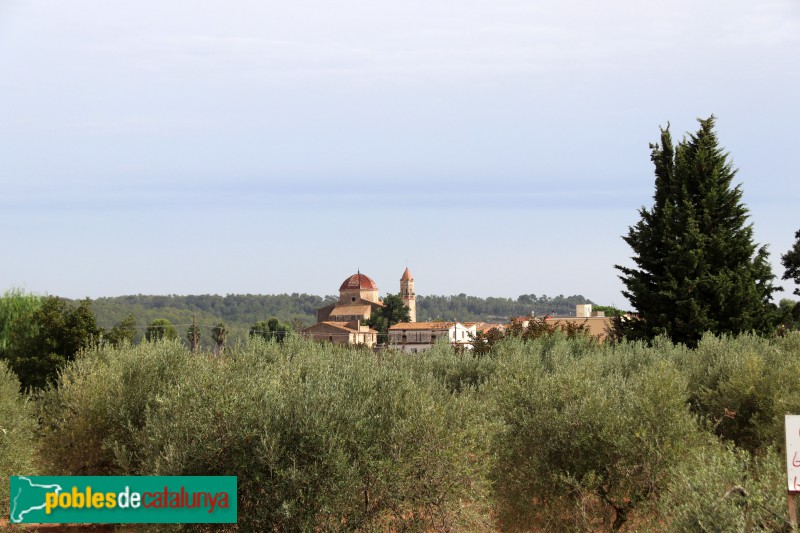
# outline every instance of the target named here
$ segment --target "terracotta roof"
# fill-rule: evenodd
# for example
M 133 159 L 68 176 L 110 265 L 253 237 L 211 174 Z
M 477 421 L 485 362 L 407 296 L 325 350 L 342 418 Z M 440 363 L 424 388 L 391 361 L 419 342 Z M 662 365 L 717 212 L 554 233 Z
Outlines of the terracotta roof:
M 354 327 L 349 326 L 350 323 L 330 321 L 323 321 L 308 327 L 302 330 L 302 332 L 312 332 L 316 329 L 322 329 L 331 328 L 344 331 L 351 333 L 380 333 L 376 330 L 370 328 L 366 331 L 359 331 Z
M 407 266 L 402 276 L 400 281 L 404 281 L 413 280 L 413 276 L 411 275 L 410 271 Z
M 372 308 L 368 305 L 338 305 L 330 312 L 330 316 L 362 316 L 365 314 L 370 314 Z
M 491 323 L 479 322 L 475 323 L 476 331 L 480 332 L 485 333 L 493 329 L 497 329 L 500 331 L 505 331 L 505 325 L 498 323 Z M 464 324 L 467 325 L 467 323 Z
M 568 323 L 581 324 L 585 324 L 591 335 L 600 335 L 605 336 L 606 332 L 606 327 L 611 326 L 612 322 L 612 317 L 548 317 L 544 320 L 550 324 Z
M 405 322 L 396 324 L 390 327 L 389 330 L 445 330 L 451 328 L 457 322 Z
M 345 280 L 340 287 L 339 291 L 360 289 L 369 290 L 377 290 L 378 288 L 374 281 L 366 275 L 360 273 L 356 273 Z
M 355 330 L 346 326 L 345 327 L 345 323 L 339 322 L 333 322 L 328 321 L 324 322 L 321 322 L 305 328 L 302 332 L 311 332 L 315 330 L 324 330 L 327 328 L 332 328 L 338 330 L 345 331 L 354 334 Z

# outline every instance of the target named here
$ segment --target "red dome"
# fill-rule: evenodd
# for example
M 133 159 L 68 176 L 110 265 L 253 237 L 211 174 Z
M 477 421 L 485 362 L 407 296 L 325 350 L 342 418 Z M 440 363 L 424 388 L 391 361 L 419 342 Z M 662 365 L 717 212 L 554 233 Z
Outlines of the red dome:
M 357 273 L 346 279 L 342 284 L 339 291 L 363 289 L 366 290 L 377 290 L 378 288 L 374 281 L 364 274 Z

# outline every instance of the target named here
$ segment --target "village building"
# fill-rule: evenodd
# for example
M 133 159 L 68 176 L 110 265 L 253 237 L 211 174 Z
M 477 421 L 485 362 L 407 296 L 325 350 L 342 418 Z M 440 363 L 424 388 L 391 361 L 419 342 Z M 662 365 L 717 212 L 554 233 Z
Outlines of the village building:
M 597 338 L 602 341 L 607 337 L 608 331 L 612 325 L 612 318 L 606 317 L 604 311 L 592 311 L 592 304 L 576 304 L 576 316 L 552 316 L 548 315 L 544 317 L 545 324 L 554 325 L 582 325 L 586 328 L 590 335 Z M 520 324 L 523 328 L 527 328 L 531 317 L 516 317 L 513 322 Z
M 437 342 L 445 340 L 453 346 L 471 349 L 476 332 L 476 323 L 444 322 L 402 322 L 389 327 L 389 345 L 393 348 L 408 353 L 418 353 L 429 349 Z
M 359 272 L 345 279 L 340 287 L 338 300 L 317 310 L 317 323 L 302 330 L 303 334 L 315 340 L 343 344 L 356 344 L 372 347 L 377 346 L 379 332 L 371 328 L 366 324 L 375 310 L 384 307 L 377 284 L 369 277 Z M 438 342 L 446 342 L 455 347 L 471 349 L 476 335 L 480 333 L 487 334 L 493 330 L 504 334 L 508 326 L 496 323 L 446 321 L 416 322 L 416 299 L 413 276 L 407 267 L 400 280 L 400 297 L 409 310 L 409 321 L 392 325 L 388 331 L 388 346 L 407 353 L 418 353 L 429 349 Z M 602 340 L 606 337 L 612 321 L 601 312 L 592 311 L 592 304 L 578 304 L 575 316 L 545 316 L 543 320 L 550 325 L 582 325 L 588 329 L 589 334 Z M 516 317 L 511 322 L 523 328 L 528 327 L 531 317 Z
M 496 330 L 500 333 L 505 333 L 506 329 L 506 325 L 498 323 L 476 322 L 474 323 L 468 322 L 463 323 L 468 326 L 475 324 L 476 332 L 482 334 L 488 334 L 491 330 Z
M 358 320 L 364 321 L 368 320 L 374 310 L 384 306 L 379 297 L 377 284 L 368 276 L 357 272 L 345 280 L 341 285 L 339 291 L 340 295 L 338 301 L 323 307 L 317 310 L 317 322 L 350 322 Z
M 375 310 L 385 306 L 380 298 L 377 284 L 369 277 L 359 272 L 345 279 L 340 288 L 338 301 L 318 309 L 317 314 L 317 323 L 301 331 L 303 334 L 316 340 L 347 344 L 362 344 L 373 348 L 378 342 L 378 332 L 365 324 Z M 409 312 L 412 323 L 416 320 L 416 298 L 414 290 L 414 279 L 407 267 L 400 281 L 401 296 L 405 305 L 409 306 Z
M 377 338 L 378 332 L 365 324 L 361 324 L 360 320 L 344 322 L 329 321 L 318 323 L 302 330 L 302 333 L 315 340 L 321 341 L 325 341 L 338 344 L 358 344 L 373 348 L 377 343 Z
M 610 317 L 606 317 L 604 311 L 592 311 L 592 304 L 576 304 L 576 317 L 571 317 L 549 316 L 545 318 L 546 323 L 551 324 L 560 325 L 565 324 L 584 325 L 591 336 L 595 337 L 601 340 L 605 339 L 612 325 L 612 321 Z

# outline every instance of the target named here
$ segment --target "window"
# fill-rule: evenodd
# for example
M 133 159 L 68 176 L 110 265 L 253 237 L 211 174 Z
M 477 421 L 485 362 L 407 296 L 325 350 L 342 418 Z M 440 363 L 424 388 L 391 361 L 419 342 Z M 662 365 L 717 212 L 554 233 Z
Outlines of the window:
M 356 297 L 354 295 L 352 298 L 351 296 L 351 301 L 354 302 L 356 301 Z

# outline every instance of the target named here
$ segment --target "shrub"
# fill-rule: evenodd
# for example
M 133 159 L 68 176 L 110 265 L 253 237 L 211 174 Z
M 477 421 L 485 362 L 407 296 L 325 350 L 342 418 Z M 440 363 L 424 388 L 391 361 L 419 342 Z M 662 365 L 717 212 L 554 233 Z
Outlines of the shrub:
M 669 360 L 648 361 L 641 358 L 641 347 L 622 345 L 613 350 L 609 347 L 576 357 L 574 341 L 547 339 L 545 343 L 534 342 L 510 357 L 503 359 L 488 390 L 496 397 L 498 415 L 505 424 L 494 442 L 498 458 L 494 473 L 498 510 L 503 525 L 509 528 L 557 530 L 571 529 L 583 531 L 609 525 L 617 530 L 640 505 L 652 501 L 666 481 L 668 470 L 698 437 L 698 431 L 686 404 L 686 381 Z
M 707 445 L 694 449 L 672 468 L 673 477 L 659 503 L 659 508 L 671 532 L 718 532 L 789 531 L 785 489 L 785 464 L 783 455 L 771 449 L 762 457 L 753 457 L 749 452 L 711 440 Z
M 100 351 L 82 354 L 60 374 L 60 387 L 44 392 L 41 397 L 42 431 L 41 456 L 48 473 L 55 475 L 118 475 L 135 473 L 139 456 L 135 446 L 135 435 L 145 424 L 147 411 L 158 408 L 161 395 L 168 394 L 197 361 L 177 340 L 141 344 L 135 346 L 125 345 L 120 349 L 106 348 Z
M 413 370 L 417 372 L 430 373 L 447 388 L 450 392 L 459 393 L 467 389 L 477 389 L 487 382 L 496 369 L 496 359 L 485 353 L 483 354 L 476 353 L 471 350 L 456 350 L 449 343 L 439 342 L 431 349 L 421 354 L 413 355 L 406 354 L 405 357 L 413 361 Z
M 279 531 L 332 530 L 485 530 L 491 526 L 487 502 L 488 437 L 484 413 L 471 391 L 452 396 L 430 373 L 419 375 L 407 356 L 386 354 L 379 363 L 371 351 L 359 351 L 287 337 L 282 344 L 255 339 L 225 351 L 224 357 L 192 356 L 177 344 L 147 344 L 82 357 L 63 374 L 61 388 L 48 394 L 49 441 L 70 444 L 52 449 L 50 464 L 62 464 L 82 473 L 122 473 L 144 475 L 237 475 L 239 485 L 239 527 L 245 530 Z
M 27 397 L 20 394 L 20 384 L 15 374 L 9 370 L 5 362 L 0 359 L 0 475 L 3 479 L 0 483 L 0 508 L 5 510 L 9 508 L 9 476 L 16 475 L 35 475 L 33 461 L 35 421 L 32 406 Z
M 800 333 L 772 340 L 743 336 L 736 339 L 705 337 L 696 351 L 657 337 L 650 346 L 643 343 L 598 344 L 591 339 L 558 331 L 533 339 L 506 337 L 481 356 L 442 344 L 421 355 L 381 352 L 308 341 L 289 334 L 282 344 L 255 336 L 215 357 L 209 352 L 192 354 L 178 342 L 157 342 L 84 353 L 63 369 L 58 388 L 41 393 L 41 467 L 54 474 L 235 475 L 239 478 L 239 528 L 246 531 L 427 530 L 487 531 L 501 525 L 504 529 L 578 531 L 631 527 L 693 531 L 701 526 L 719 530 L 779 529 L 782 498 L 783 413 L 800 411 L 796 382 Z M 18 394 L 1 395 L 2 406 L 28 406 Z M 23 416 L 17 426 L 25 429 L 29 445 L 34 422 Z M 16 382 L 6 370 L 3 386 L 15 391 Z M 17 444 L 12 456 L 25 459 L 26 444 Z M 737 413 L 731 418 L 717 416 L 726 409 Z M 705 428 L 729 440 L 725 446 Z
M 775 444 L 783 445 L 784 415 L 800 412 L 800 388 L 796 377 L 800 374 L 800 333 L 791 333 L 785 337 L 771 340 L 745 334 L 737 338 L 704 336 L 695 351 L 685 353 L 679 362 L 689 380 L 690 401 L 694 412 L 701 416 L 707 427 L 721 437 L 747 450 L 758 451 Z
M 0 358 L 2 358 L 10 343 L 12 327 L 17 319 L 31 314 L 41 306 L 41 297 L 37 295 L 28 293 L 19 288 L 11 288 L 3 293 L 0 297 Z
M 465 399 L 451 397 L 434 379 L 412 380 L 405 360 L 385 358 L 379 367 L 369 352 L 364 354 L 326 345 L 314 346 L 316 353 L 308 353 L 307 343 L 295 342 L 275 364 L 254 373 L 253 366 L 260 366 L 247 349 L 239 350 L 234 364 L 206 368 L 191 377 L 199 382 L 180 387 L 151 419 L 146 432 L 150 447 L 144 468 L 154 473 L 190 475 L 199 472 L 238 474 L 242 495 L 240 502 L 245 528 L 288 530 L 342 530 L 382 528 L 443 529 L 473 527 L 475 518 L 486 513 L 466 514 L 461 500 L 480 499 L 485 455 L 477 415 Z M 177 409 L 187 414 L 181 418 L 169 415 Z

